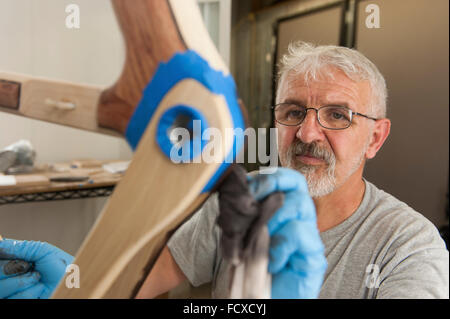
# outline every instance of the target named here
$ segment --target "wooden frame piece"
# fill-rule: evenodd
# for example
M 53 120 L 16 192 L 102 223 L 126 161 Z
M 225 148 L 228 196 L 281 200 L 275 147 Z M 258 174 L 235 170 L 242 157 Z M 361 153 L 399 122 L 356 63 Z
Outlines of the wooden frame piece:
M 176 104 L 187 104 L 194 107 L 205 116 L 210 126 L 220 130 L 223 137 L 220 156 L 223 160 L 233 147 L 233 137 L 225 134 L 225 129 L 234 127 L 232 115 L 224 96 L 212 93 L 203 85 L 192 79 L 183 79 L 166 93 L 148 124 L 126 173 L 117 186 L 99 218 L 78 252 L 73 263 L 80 268 L 80 288 L 67 288 L 64 277 L 51 298 L 132 298 L 138 290 L 172 231 L 196 209 L 209 195 L 204 189 L 222 163 L 208 163 L 174 164 L 158 147 L 156 140 L 156 128 L 163 112 Z M 168 61 L 176 53 L 194 50 L 214 68 L 228 75 L 229 71 L 215 48 L 203 23 L 195 0 L 111 0 L 126 42 L 126 60 L 121 76 L 113 86 L 107 89 L 8 73 L 0 73 L 0 80 L 17 83 L 15 87 L 0 88 L 0 105 L 2 100 L 9 101 L 0 106 L 0 110 L 43 120 L 103 133 L 124 135 L 131 117 L 142 96 L 142 92 L 152 78 L 159 63 Z M 16 107 L 11 107 L 11 97 L 15 94 L 13 89 L 20 92 Z

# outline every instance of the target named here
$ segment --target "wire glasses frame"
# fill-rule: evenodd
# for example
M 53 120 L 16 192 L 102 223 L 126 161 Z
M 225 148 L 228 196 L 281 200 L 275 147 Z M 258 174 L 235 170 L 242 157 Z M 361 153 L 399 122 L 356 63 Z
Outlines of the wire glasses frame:
M 345 129 L 351 126 L 354 115 L 377 121 L 378 119 L 361 113 L 352 111 L 351 109 L 345 106 L 335 105 L 328 105 L 317 108 L 309 108 L 292 103 L 280 103 L 270 108 L 274 111 L 275 121 L 278 123 L 287 126 L 297 126 L 301 124 L 306 117 L 308 110 L 315 110 L 318 123 L 324 128 L 334 130 L 340 130 Z M 277 117 L 277 109 L 284 106 L 288 107 L 290 106 L 297 111 L 301 111 L 297 118 L 293 117 L 290 121 Z M 321 119 L 321 115 L 326 118 L 325 119 Z

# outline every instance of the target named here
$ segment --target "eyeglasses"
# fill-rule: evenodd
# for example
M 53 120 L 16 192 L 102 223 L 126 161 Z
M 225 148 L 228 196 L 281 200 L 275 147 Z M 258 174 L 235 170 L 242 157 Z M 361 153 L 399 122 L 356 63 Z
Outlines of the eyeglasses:
M 275 121 L 283 125 L 290 126 L 296 126 L 302 123 L 306 117 L 308 110 L 315 110 L 319 124 L 326 129 L 341 130 L 350 127 L 354 115 L 361 116 L 376 121 L 378 119 L 353 111 L 347 107 L 336 105 L 329 105 L 318 108 L 309 108 L 292 103 L 280 103 L 271 107 L 274 109 Z

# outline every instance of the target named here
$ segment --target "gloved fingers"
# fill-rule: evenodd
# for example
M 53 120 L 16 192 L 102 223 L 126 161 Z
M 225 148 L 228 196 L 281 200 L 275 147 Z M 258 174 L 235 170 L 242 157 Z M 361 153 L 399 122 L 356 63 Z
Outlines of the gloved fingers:
M 25 274 L 3 279 L 0 282 L 0 298 L 6 298 L 14 294 L 22 291 L 38 283 L 41 275 L 37 272 L 29 272 Z
M 308 253 L 310 254 L 303 254 L 296 252 L 292 254 L 288 262 L 290 268 L 298 273 L 319 272 L 325 273 L 327 266 L 327 261 L 324 255 L 323 251 L 319 250 L 319 251 Z
M 316 222 L 316 212 L 314 204 L 311 197 L 307 194 L 303 192 L 294 191 L 290 191 L 285 194 L 283 206 L 272 216 L 268 223 L 268 227 L 270 235 L 271 235 L 277 231 L 287 222 L 294 219 L 299 220 L 303 220 L 307 221 Z
M 41 297 L 43 293 L 46 288 L 42 283 L 37 283 L 37 284 L 22 291 L 14 294 L 8 297 L 8 299 L 45 299 Z
M 39 261 L 35 262 L 35 270 L 40 272 L 42 277 L 42 281 L 47 285 L 54 285 L 56 286 L 64 275 L 68 266 L 72 263 L 74 257 L 62 251 L 57 252 L 59 253 L 54 253 L 45 258 L 41 258 Z
M 294 220 L 291 220 L 284 225 L 276 232 L 271 237 L 269 256 L 269 272 L 276 273 L 285 267 L 291 255 L 297 252 L 301 254 L 305 254 L 314 253 L 318 251 L 323 251 L 324 247 L 321 241 L 319 233 L 315 222 Z
M 35 261 L 42 256 L 43 247 L 44 243 L 32 241 L 24 241 L 9 239 L 3 239 L 0 243 L 0 259 L 20 259 L 26 261 Z
M 0 280 L 22 274 L 28 272 L 32 265 L 26 261 L 14 259 L 15 260 L 1 260 L 0 258 Z
M 318 298 L 323 281 L 323 272 L 317 272 L 299 273 L 288 267 L 281 272 L 272 276 L 272 299 L 309 299 Z
M 305 178 L 298 172 L 294 170 L 286 168 L 278 168 L 275 173 L 269 174 L 259 174 L 253 177 L 248 177 L 249 183 L 249 188 L 250 192 L 258 201 L 264 198 L 270 194 L 274 192 L 285 192 L 293 190 L 298 190 L 308 192 L 307 184 Z
M 42 266 L 55 264 L 55 260 L 64 267 L 71 263 L 73 259 L 73 256 L 54 246 L 46 242 L 32 241 L 24 241 L 8 239 L 0 240 L 0 259 L 18 259 L 34 263 L 36 270 L 42 273 Z
M 34 269 L 39 275 L 40 281 L 46 288 L 42 293 L 40 297 L 45 298 L 49 296 L 56 287 L 59 282 L 64 275 L 67 266 L 72 263 L 73 257 L 62 250 L 50 244 L 44 242 L 26 241 L 7 240 L 0 241 L 0 259 L 19 259 L 27 261 L 32 261 L 34 265 Z M 22 291 L 23 289 L 12 291 L 10 294 Z M 21 276 L 17 276 L 15 277 L 8 278 L 4 280 L 14 279 Z M 13 284 L 17 287 L 17 283 Z M 1 286 L 0 290 L 4 290 Z

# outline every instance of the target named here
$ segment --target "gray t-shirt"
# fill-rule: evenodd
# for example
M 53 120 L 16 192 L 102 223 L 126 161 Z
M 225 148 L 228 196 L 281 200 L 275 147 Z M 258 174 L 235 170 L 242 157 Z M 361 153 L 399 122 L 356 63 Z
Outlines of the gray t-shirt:
M 366 187 L 363 199 L 358 209 L 347 219 L 333 228 L 321 233 L 321 238 L 324 244 L 328 266 L 319 298 L 449 298 L 449 253 L 435 226 L 423 216 L 404 203 L 376 187 L 365 180 Z M 224 298 L 228 297 L 229 267 L 222 258 L 219 247 L 220 229 L 215 223 L 219 210 L 217 194 L 213 194 L 196 214 L 177 230 L 169 241 L 168 246 L 175 260 L 193 286 L 211 282 L 212 298 Z

